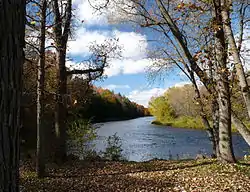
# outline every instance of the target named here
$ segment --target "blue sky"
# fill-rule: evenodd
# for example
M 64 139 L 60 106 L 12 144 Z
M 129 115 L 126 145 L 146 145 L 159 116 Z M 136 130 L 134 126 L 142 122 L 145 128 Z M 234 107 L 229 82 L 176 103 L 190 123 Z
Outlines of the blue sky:
M 145 106 L 146 106 L 150 98 L 164 93 L 169 87 L 188 83 L 187 79 L 182 75 L 180 75 L 180 71 L 176 69 L 172 69 L 164 75 L 164 80 L 160 80 L 158 79 L 154 81 L 148 77 L 148 67 L 152 64 L 152 60 L 148 59 L 147 54 L 149 48 L 150 50 L 150 45 L 147 40 L 153 38 L 154 33 L 146 33 L 145 31 L 139 30 L 134 26 L 127 24 L 110 24 L 106 15 L 104 14 L 96 14 L 89 4 L 87 0 L 74 0 L 73 3 L 75 8 L 75 16 L 79 21 L 83 21 L 81 25 L 76 28 L 74 40 L 69 42 L 69 49 L 68 56 L 72 59 L 67 64 L 71 66 L 79 66 L 77 63 L 82 62 L 89 54 L 88 45 L 94 41 L 102 43 L 106 38 L 119 37 L 119 43 L 122 48 L 122 58 L 118 60 L 114 59 L 109 67 L 105 71 L 106 78 L 101 81 L 96 81 L 95 85 L 110 89 L 117 93 L 119 92 L 124 95 L 130 98 L 129 99 Z
M 109 67 L 105 71 L 106 78 L 104 80 L 95 82 L 95 85 L 110 89 L 117 93 L 119 92 L 124 95 L 126 95 L 129 99 L 145 106 L 147 106 L 149 99 L 153 96 L 157 96 L 164 93 L 169 87 L 178 86 L 189 83 L 186 77 L 177 69 L 171 69 L 164 74 L 164 80 L 157 80 L 153 82 L 148 77 L 147 68 L 152 65 L 153 61 L 148 58 L 148 52 L 151 48 L 151 44 L 147 40 L 155 38 L 155 33 L 139 30 L 134 26 L 126 24 L 110 24 L 110 19 L 114 23 L 115 18 L 122 18 L 122 15 L 114 15 L 118 12 L 114 11 L 112 17 L 108 17 L 108 14 L 97 14 L 89 4 L 88 0 L 73 0 L 73 4 L 75 9 L 74 13 L 75 17 L 81 24 L 76 29 L 74 39 L 70 41 L 68 45 L 69 47 L 68 55 L 72 60 L 67 62 L 70 67 L 81 67 L 80 62 L 90 55 L 88 47 L 92 42 L 102 43 L 105 39 L 112 38 L 119 38 L 119 43 L 122 48 L 122 59 L 113 59 Z M 95 0 L 93 2 L 102 1 L 100 0 Z

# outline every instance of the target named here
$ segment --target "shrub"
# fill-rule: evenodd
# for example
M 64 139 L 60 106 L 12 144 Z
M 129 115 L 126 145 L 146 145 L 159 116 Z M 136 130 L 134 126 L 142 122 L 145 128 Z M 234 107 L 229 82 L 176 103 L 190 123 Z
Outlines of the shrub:
M 69 123 L 69 124 L 67 132 L 69 139 L 69 143 L 70 149 L 72 154 L 83 157 L 84 152 L 89 144 L 89 142 L 95 139 L 97 135 L 96 132 L 96 128 L 91 125 L 90 120 L 81 119 L 77 119 Z
M 117 133 L 116 133 L 113 135 L 108 137 L 107 140 L 107 147 L 103 153 L 103 158 L 108 160 L 117 161 L 124 160 L 122 154 L 122 144 L 121 139 L 118 135 L 117 137 Z

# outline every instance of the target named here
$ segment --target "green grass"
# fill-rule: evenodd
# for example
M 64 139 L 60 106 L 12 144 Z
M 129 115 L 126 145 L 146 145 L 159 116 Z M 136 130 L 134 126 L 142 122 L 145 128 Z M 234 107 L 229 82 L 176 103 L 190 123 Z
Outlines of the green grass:
M 166 121 L 158 120 L 158 119 L 153 121 L 152 124 L 159 125 L 169 126 L 177 128 L 181 128 L 198 129 L 205 130 L 205 128 L 201 119 L 202 118 L 196 117 L 186 116 L 182 116 L 177 118 L 176 118 L 170 121 Z M 232 123 L 232 132 L 238 132 L 235 126 Z M 246 126 L 250 129 L 250 123 L 248 122 L 244 122 Z M 212 125 L 212 122 L 209 123 Z
M 201 118 L 197 118 L 186 116 L 183 116 L 176 118 L 170 121 L 162 121 L 156 120 L 152 122 L 152 124 L 161 125 L 170 126 L 178 128 L 182 128 L 199 129 L 205 129 L 205 128 L 202 122 Z

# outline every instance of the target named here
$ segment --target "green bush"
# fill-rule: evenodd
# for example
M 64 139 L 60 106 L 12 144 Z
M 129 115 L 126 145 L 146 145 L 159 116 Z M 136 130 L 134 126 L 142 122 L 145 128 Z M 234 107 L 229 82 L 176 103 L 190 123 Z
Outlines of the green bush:
M 118 135 L 117 137 L 117 133 L 116 133 L 113 135 L 108 137 L 107 140 L 107 146 L 104 152 L 103 153 L 103 158 L 107 160 L 117 161 L 124 160 L 122 154 L 122 144 L 121 139 Z
M 180 128 L 184 128 L 199 129 L 203 129 L 205 128 L 201 119 L 202 118 L 196 117 L 196 118 L 188 116 L 183 116 L 175 118 L 170 121 L 162 121 L 156 120 L 152 122 L 152 124 L 161 125 L 170 126 Z
M 75 155 L 80 156 L 82 157 L 88 145 L 87 143 L 95 139 L 97 135 L 96 130 L 96 128 L 92 126 L 90 120 L 80 119 L 75 119 L 75 120 L 69 123 L 67 133 L 69 138 L 69 142 L 71 153 Z
M 196 118 L 188 116 L 182 116 L 177 118 L 172 122 L 172 126 L 175 127 L 186 128 L 199 129 L 203 129 L 205 128 L 201 119 L 201 118 L 196 117 Z

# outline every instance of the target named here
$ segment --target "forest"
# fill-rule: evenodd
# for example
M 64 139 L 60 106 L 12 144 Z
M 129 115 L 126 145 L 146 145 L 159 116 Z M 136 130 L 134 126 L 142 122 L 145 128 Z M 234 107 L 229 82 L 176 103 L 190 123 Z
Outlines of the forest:
M 250 109 L 250 89 L 248 80 L 249 52 L 250 0 L 86 0 L 0 0 L 0 177 L 0 192 L 33 191 L 184 191 L 249 191 L 250 171 L 248 155 L 238 160 L 233 149 L 233 130 L 238 132 L 248 146 L 250 145 L 250 131 L 249 127 Z M 150 64 L 145 70 L 150 78 L 160 80 L 168 78 L 167 73 L 178 77 L 181 73 L 191 84 L 168 89 L 163 96 L 152 98 L 148 109 L 129 100 L 126 96 L 95 86 L 95 82 L 106 78 L 106 71 L 112 66 L 112 62 L 122 60 L 124 51 L 119 38 L 106 35 L 104 40 L 96 39 L 86 47 L 89 54 L 83 56 L 81 61 L 74 63 L 69 53 L 70 43 L 75 41 L 76 31 L 89 21 L 79 19 L 76 8 L 87 4 L 94 10 L 90 15 L 95 16 L 104 14 L 107 25 L 98 26 L 108 31 L 120 25 L 126 30 L 134 30 L 145 37 L 148 44 L 147 52 L 144 56 Z M 121 156 L 122 146 L 119 138 L 116 134 L 107 138 L 108 147 L 101 155 L 92 150 L 87 152 L 89 158 L 83 159 L 69 152 L 69 144 L 77 144 L 82 151 L 85 144 L 96 137 L 94 123 L 107 121 L 128 119 L 152 115 L 156 116 L 156 123 L 179 127 L 204 128 L 213 150 L 212 156 L 194 159 L 176 160 L 153 159 L 146 162 L 128 162 Z M 179 70 L 178 74 L 172 73 L 171 70 Z M 89 33 L 95 33 L 94 26 Z

